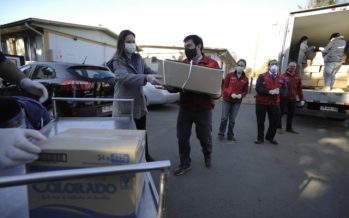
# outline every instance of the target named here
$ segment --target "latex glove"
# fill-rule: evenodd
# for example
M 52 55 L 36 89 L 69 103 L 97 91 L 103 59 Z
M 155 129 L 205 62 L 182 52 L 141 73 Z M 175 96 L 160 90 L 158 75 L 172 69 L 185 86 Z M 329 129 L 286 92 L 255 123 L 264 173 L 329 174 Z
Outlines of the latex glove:
M 23 89 L 35 95 L 40 96 L 39 100 L 41 103 L 46 101 L 48 97 L 48 93 L 46 88 L 41 83 L 34 81 L 31 80 L 27 78 L 21 80 L 20 85 Z
M 303 100 L 300 101 L 300 106 L 303 107 L 305 105 L 305 101 Z
M 234 93 L 232 93 L 231 96 L 231 98 L 236 99 L 234 98 L 238 98 L 235 96 L 238 96 Z
M 16 166 L 25 163 L 31 162 L 37 159 L 39 155 L 37 154 L 41 152 L 41 148 L 33 144 L 30 140 L 33 139 L 39 141 L 45 140 L 47 138 L 38 131 L 34 130 L 17 128 L 6 128 L 4 129 L 0 129 L 0 136 L 1 140 L 0 143 L 0 168 L 7 168 Z
M 280 91 L 278 87 L 277 89 L 274 89 L 274 91 L 275 95 L 279 95 Z
M 158 80 L 159 77 L 158 76 L 153 74 L 150 74 L 146 76 L 146 78 L 147 82 L 148 82 L 154 85 L 158 85 L 162 83 Z
M 242 97 L 242 95 L 241 94 L 237 94 L 236 97 L 237 99 L 241 99 Z
M 275 89 L 271 89 L 270 91 L 269 89 L 269 94 L 271 95 L 275 95 Z

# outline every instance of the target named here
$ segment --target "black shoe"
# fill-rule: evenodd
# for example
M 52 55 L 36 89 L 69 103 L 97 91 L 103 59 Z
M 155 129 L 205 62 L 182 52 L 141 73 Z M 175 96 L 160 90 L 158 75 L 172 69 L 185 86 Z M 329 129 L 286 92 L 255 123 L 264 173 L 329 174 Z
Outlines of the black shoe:
M 218 134 L 218 139 L 220 140 L 224 140 L 224 134 Z
M 254 142 L 256 144 L 260 144 L 264 143 L 264 140 L 259 139 Z
M 177 176 L 179 176 L 191 170 L 191 169 L 190 165 L 179 165 L 177 169 L 174 171 L 174 175 Z
M 146 155 L 145 160 L 146 158 L 146 162 L 152 162 L 156 160 L 149 155 Z
M 295 134 L 300 134 L 298 132 L 293 129 L 288 129 L 285 131 Z
M 209 156 L 204 158 L 205 164 L 205 165 L 207 168 L 211 168 L 211 157 Z
M 236 138 L 233 136 L 229 136 L 226 138 L 230 141 L 236 141 Z
M 265 139 L 268 141 L 272 144 L 274 145 L 278 145 L 278 142 L 276 140 L 272 139 Z

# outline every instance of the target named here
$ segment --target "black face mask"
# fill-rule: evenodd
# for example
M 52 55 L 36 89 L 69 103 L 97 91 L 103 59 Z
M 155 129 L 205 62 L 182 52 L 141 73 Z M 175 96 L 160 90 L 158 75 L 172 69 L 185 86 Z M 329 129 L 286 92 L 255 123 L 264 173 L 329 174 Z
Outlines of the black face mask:
M 187 48 L 185 48 L 185 54 L 188 59 L 191 60 L 197 55 L 197 51 L 196 48 L 191 49 Z

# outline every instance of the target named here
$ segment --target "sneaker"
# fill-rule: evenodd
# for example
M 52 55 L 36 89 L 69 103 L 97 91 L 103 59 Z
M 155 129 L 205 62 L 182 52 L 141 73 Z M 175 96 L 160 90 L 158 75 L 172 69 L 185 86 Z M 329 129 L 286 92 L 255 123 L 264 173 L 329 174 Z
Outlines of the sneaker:
M 276 140 L 272 139 L 265 139 L 268 141 L 272 144 L 274 145 L 278 145 L 278 142 Z
M 218 136 L 219 140 L 223 140 L 224 138 L 224 134 L 218 134 Z
M 226 138 L 230 141 L 236 141 L 236 138 L 233 136 L 229 136 Z
M 190 165 L 179 165 L 177 169 L 174 171 L 174 175 L 177 176 L 183 175 L 185 173 L 191 170 L 191 169 Z
M 207 168 L 211 168 L 211 157 L 209 156 L 204 158 L 205 164 L 205 165 Z
M 288 129 L 285 131 L 295 134 L 300 134 L 298 132 L 293 129 Z
M 253 142 L 256 144 L 260 144 L 264 143 L 264 140 L 259 139 Z
M 278 128 L 277 130 L 278 134 L 283 134 L 283 129 L 282 128 Z
M 326 92 L 331 91 L 331 87 L 326 86 L 324 87 L 323 87 L 321 91 L 325 91 Z

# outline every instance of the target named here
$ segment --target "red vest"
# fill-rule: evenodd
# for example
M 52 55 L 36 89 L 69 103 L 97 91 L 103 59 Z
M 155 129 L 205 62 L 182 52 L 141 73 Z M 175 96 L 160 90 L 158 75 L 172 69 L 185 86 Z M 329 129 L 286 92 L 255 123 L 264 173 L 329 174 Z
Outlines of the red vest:
M 299 73 L 295 73 L 294 75 L 291 75 L 286 71 L 283 75 L 288 88 L 286 93 L 283 95 L 281 97 L 289 99 L 296 99 L 297 94 L 299 98 L 301 100 L 303 100 L 302 82 Z
M 227 101 L 230 101 L 236 103 L 241 103 L 242 99 L 235 99 L 231 98 L 231 94 L 235 93 L 236 94 L 241 94 L 243 98 L 244 97 L 245 97 L 248 91 L 248 81 L 249 81 L 245 74 L 242 74 L 239 80 L 236 73 L 234 72 L 232 72 L 227 74 L 224 80 L 222 91 L 223 99 Z
M 261 74 L 260 77 L 263 77 L 263 85 L 265 89 L 270 90 L 278 88 L 281 89 L 281 88 L 284 84 L 284 80 L 282 76 L 278 74 L 277 75 L 274 80 L 268 72 L 265 73 Z M 280 96 L 278 95 L 262 95 L 257 93 L 255 97 L 256 97 L 256 104 L 269 105 L 279 105 L 280 101 Z

